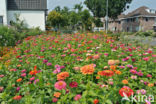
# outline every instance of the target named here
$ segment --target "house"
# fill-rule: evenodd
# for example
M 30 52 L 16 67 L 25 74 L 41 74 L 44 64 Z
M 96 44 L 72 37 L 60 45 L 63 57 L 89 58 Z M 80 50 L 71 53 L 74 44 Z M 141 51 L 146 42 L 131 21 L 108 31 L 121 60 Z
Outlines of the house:
M 35 27 L 39 27 L 41 30 L 45 30 L 45 24 L 47 8 L 47 0 L 0 0 L 0 24 L 6 25 L 10 25 L 11 21 L 16 21 L 16 16 L 14 15 L 18 14 L 19 15 L 19 19 L 24 21 L 24 22 L 27 26 L 31 28 Z
M 126 15 L 122 14 L 120 16 L 119 15 L 117 19 L 113 20 L 109 20 L 109 30 L 116 32 L 120 31 L 131 32 L 143 31 L 152 30 L 156 29 L 156 10 L 152 9 L 148 9 L 150 8 L 143 6 L 131 12 Z

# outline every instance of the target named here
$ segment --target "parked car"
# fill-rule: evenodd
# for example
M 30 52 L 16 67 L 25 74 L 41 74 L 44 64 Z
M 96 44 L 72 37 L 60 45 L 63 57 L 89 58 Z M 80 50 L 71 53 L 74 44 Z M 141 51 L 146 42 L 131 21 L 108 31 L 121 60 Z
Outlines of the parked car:
M 106 30 L 104 28 L 104 27 L 94 27 L 93 30 L 93 32 L 98 32 Z

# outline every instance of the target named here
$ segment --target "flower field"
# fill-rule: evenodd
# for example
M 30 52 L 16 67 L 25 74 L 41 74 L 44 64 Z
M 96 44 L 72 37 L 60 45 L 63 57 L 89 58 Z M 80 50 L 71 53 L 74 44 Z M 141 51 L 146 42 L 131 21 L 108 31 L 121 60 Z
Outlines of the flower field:
M 9 54 L 11 54 L 7 60 L 3 61 L 3 63 L 0 67 L 0 100 L 1 104 L 146 104 L 154 104 L 153 100 L 156 93 L 155 87 L 156 83 L 155 77 L 156 71 L 156 60 L 155 47 L 151 48 L 146 48 L 143 46 L 139 46 L 136 44 L 124 44 L 120 41 L 116 41 L 113 37 L 110 37 L 104 34 L 95 34 L 87 33 L 85 34 L 59 35 L 42 35 L 38 36 L 28 37 L 20 44 L 13 49 Z M 141 99 L 143 100 L 139 100 L 139 97 L 135 97 L 135 101 L 134 102 L 122 100 L 124 96 L 131 98 L 131 96 L 144 96 L 148 96 Z M 2 60 L 5 59 L 5 56 L 0 59 Z

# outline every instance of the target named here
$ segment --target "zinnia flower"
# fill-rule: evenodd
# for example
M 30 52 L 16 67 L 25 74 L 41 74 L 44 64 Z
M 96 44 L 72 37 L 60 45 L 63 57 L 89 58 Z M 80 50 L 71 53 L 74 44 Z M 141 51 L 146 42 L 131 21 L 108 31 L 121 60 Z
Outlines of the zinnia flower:
M 69 73 L 67 72 L 62 72 L 57 75 L 57 80 L 65 80 L 67 76 L 68 77 L 69 77 Z
M 98 75 L 110 77 L 114 75 L 114 72 L 110 70 L 102 70 L 104 71 L 100 71 L 99 70 Z
M 76 82 L 72 82 L 68 85 L 72 88 L 79 86 L 78 85 L 78 83 Z
M 23 97 L 21 96 L 16 96 L 12 98 L 15 100 L 19 100 Z
M 54 103 L 58 101 L 58 99 L 57 98 L 53 98 L 52 101 L 53 103 L 54 101 Z
M 55 92 L 53 96 L 57 98 L 59 98 L 61 94 L 60 92 Z
M 98 99 L 94 99 L 93 103 L 96 104 L 100 103 L 99 102 L 99 100 Z
M 108 60 L 108 65 L 115 65 L 115 60 Z
M 81 97 L 80 93 L 79 95 L 78 93 L 74 98 L 74 100 L 78 101 Z
M 0 93 L 5 89 L 2 87 L 0 87 Z
M 128 81 L 126 80 L 122 80 L 123 85 L 124 84 L 128 84 Z
M 66 88 L 66 82 L 64 81 L 59 81 L 57 82 L 56 82 L 54 86 L 55 86 L 56 89 L 61 90 Z
M 15 81 L 17 82 L 21 82 L 22 80 L 22 78 L 20 78 Z
M 128 96 L 126 97 L 129 97 L 134 93 L 132 89 L 131 89 L 127 86 L 122 87 L 119 91 L 119 93 L 123 98 L 124 96 L 124 94 Z
M 95 69 L 94 68 L 94 64 L 89 64 L 91 65 L 86 65 L 80 68 L 80 69 L 82 73 L 82 74 L 86 75 L 87 74 L 93 74 Z

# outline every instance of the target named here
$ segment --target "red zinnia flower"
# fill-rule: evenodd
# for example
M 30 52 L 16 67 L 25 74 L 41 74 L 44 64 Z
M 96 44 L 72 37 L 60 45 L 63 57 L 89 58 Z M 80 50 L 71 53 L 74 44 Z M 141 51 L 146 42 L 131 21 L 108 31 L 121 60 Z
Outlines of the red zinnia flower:
M 96 98 L 94 101 L 94 104 L 98 104 L 99 102 L 98 98 L 97 100 Z
M 110 70 L 103 70 L 105 71 L 100 71 L 99 70 L 98 75 L 110 77 L 114 75 L 114 72 Z
M 15 100 L 19 100 L 23 97 L 21 96 L 16 96 L 12 98 Z
M 129 97 L 134 93 L 132 89 L 131 89 L 127 86 L 122 87 L 119 91 L 119 93 L 123 98 L 124 96 L 124 94 L 128 96 L 126 97 Z
M 78 85 L 78 83 L 76 82 L 72 82 L 68 85 L 72 88 L 79 86 Z

